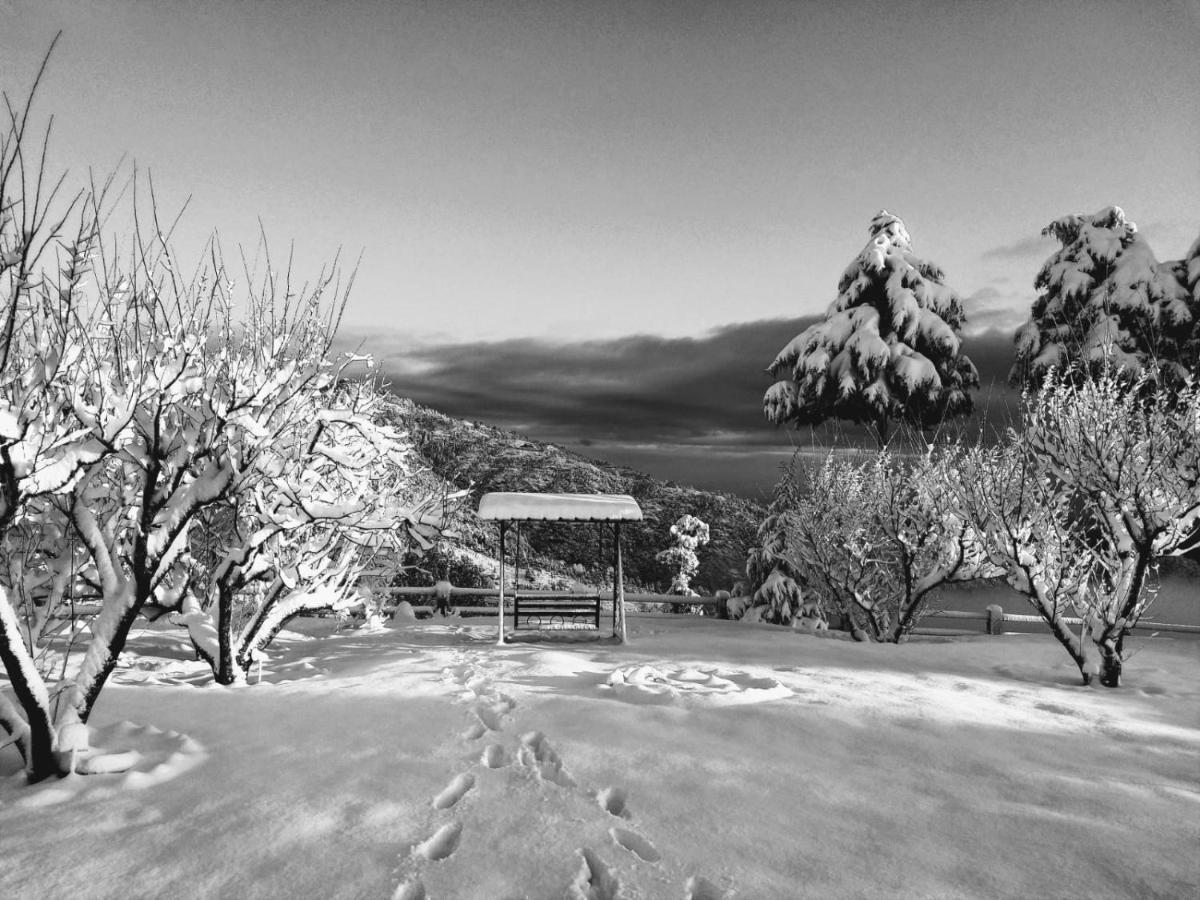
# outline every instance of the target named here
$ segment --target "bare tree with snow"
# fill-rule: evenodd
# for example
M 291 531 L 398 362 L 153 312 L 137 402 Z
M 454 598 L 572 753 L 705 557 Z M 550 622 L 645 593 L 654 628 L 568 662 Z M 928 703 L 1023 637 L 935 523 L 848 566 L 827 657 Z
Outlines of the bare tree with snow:
M 1058 239 L 1062 246 L 1041 266 L 1034 283 L 1039 292 L 1028 321 L 1017 331 L 1013 380 L 1037 383 L 1050 368 L 1098 371 L 1111 365 L 1133 376 L 1150 367 L 1174 384 L 1200 367 L 1186 347 L 1195 327 L 1200 298 L 1195 297 L 1196 265 L 1190 276 L 1194 290 L 1189 291 L 1188 260 L 1158 263 L 1146 239 L 1120 207 L 1107 207 L 1091 215 L 1069 215 L 1053 221 L 1041 231 Z
M 53 499 L 68 496 L 88 469 L 100 465 L 114 453 L 133 414 L 123 397 L 101 399 L 114 413 L 106 419 L 111 431 L 81 428 L 71 404 L 71 387 L 86 364 L 82 348 L 96 322 L 87 322 L 81 309 L 98 239 L 107 187 L 58 204 L 61 181 L 49 183 L 45 167 L 49 127 L 39 149 L 30 141 L 30 111 L 49 56 L 48 51 L 24 106 L 15 109 L 4 95 L 10 122 L 0 134 L 0 304 L 4 327 L 0 335 L 0 535 L 6 560 L 0 585 L 0 655 L 13 695 L 0 694 L 0 728 L 11 735 L 32 781 L 63 770 L 65 755 L 78 739 L 77 716 L 56 717 L 63 705 L 46 686 L 51 667 L 38 644 L 54 630 L 56 608 L 70 592 L 65 588 L 79 560 L 69 545 L 67 519 L 57 514 Z
M 1095 678 L 1104 686 L 1117 687 L 1122 677 L 1126 638 L 1155 596 L 1156 563 L 1162 556 L 1182 553 L 1195 546 L 1200 515 L 1200 388 L 1189 381 L 1180 390 L 1152 384 L 1149 372 L 1131 380 L 1113 366 L 1095 375 L 1048 374 L 1038 392 L 1026 395 L 1022 431 L 1012 431 L 1007 445 L 970 451 L 959 462 L 954 483 L 960 510 L 978 527 L 993 563 L 1003 569 L 1010 585 L 1026 596 L 1079 667 L 1085 684 Z M 1070 619 L 1081 620 L 1075 632 Z
M 280 629 L 296 614 L 323 609 L 341 609 L 359 602 L 356 586 L 362 572 L 381 550 L 397 557 L 410 549 L 425 550 L 441 532 L 449 509 L 465 492 L 446 493 L 417 487 L 415 453 L 405 434 L 379 420 L 378 409 L 382 397 L 372 380 L 356 380 L 309 398 L 310 414 L 294 422 L 295 427 L 272 444 L 269 460 L 259 467 L 259 477 L 231 499 L 217 550 L 211 558 L 207 589 L 185 598 L 182 618 L 198 651 L 212 665 L 218 683 L 239 682 Z
M 978 372 L 961 350 L 960 332 L 965 320 L 962 299 L 945 284 L 942 269 L 915 256 L 903 221 L 885 210 L 876 215 L 870 225 L 870 240 L 841 276 L 836 297 L 823 319 L 787 343 L 767 369 L 773 375 L 786 374 L 764 396 L 764 414 L 774 424 L 816 425 L 832 418 L 868 424 L 883 447 L 894 423 L 907 423 L 923 428 L 972 411 L 971 389 L 978 386 Z
M 996 572 L 984 555 L 977 532 L 949 501 L 948 471 L 951 464 L 944 452 L 932 451 L 911 463 L 899 460 L 884 449 L 863 462 L 831 452 L 820 467 L 797 479 L 801 483 L 785 519 L 784 544 L 811 599 L 840 614 L 856 639 L 896 643 L 916 625 L 932 592 L 943 584 L 983 577 Z

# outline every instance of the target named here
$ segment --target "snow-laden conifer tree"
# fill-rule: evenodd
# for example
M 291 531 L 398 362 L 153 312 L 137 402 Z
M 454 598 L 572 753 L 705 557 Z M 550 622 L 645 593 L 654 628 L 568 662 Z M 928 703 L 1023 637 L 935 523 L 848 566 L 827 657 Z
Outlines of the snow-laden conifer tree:
M 743 611 L 743 619 L 749 613 L 773 624 L 790 624 L 804 606 L 803 591 L 799 583 L 800 575 L 794 560 L 788 553 L 787 538 L 788 520 L 798 495 L 796 459 L 785 468 L 776 486 L 766 515 L 757 530 L 758 544 L 748 551 L 745 567 L 750 606 Z
M 1189 371 L 1195 373 L 1200 366 L 1184 351 L 1196 319 L 1197 298 L 1188 291 L 1188 261 L 1158 262 L 1145 238 L 1121 208 L 1107 207 L 1091 215 L 1069 215 L 1053 221 L 1041 231 L 1058 239 L 1063 246 L 1045 261 L 1034 281 L 1038 294 L 1030 318 L 1016 333 L 1016 361 L 1012 373 L 1014 381 L 1038 381 L 1048 369 L 1082 365 L 1097 372 L 1107 364 L 1132 375 L 1148 367 L 1161 371 L 1170 382 L 1177 382 Z
M 883 210 L 871 220 L 869 242 L 841 276 L 836 297 L 823 320 L 808 328 L 786 345 L 767 369 L 772 375 L 787 374 L 790 379 L 777 382 L 764 394 L 764 415 L 775 424 L 818 424 L 829 419 L 842 419 L 869 424 L 882 446 L 892 423 L 909 423 L 923 428 L 972 410 L 971 388 L 978 386 L 978 372 L 961 350 L 960 331 L 965 320 L 961 298 L 945 284 L 942 269 L 913 255 L 910 237 L 901 219 Z
M 686 513 L 672 525 L 670 530 L 674 545 L 656 554 L 656 560 L 674 570 L 669 593 L 690 596 L 698 596 L 690 585 L 690 580 L 699 571 L 699 560 L 696 554 L 696 550 L 710 541 L 709 526 L 697 517 Z
M 1200 373 L 1200 237 L 1196 238 L 1185 256 L 1179 263 L 1180 279 L 1185 287 L 1189 304 L 1193 314 L 1193 321 L 1190 333 L 1181 350 L 1180 356 L 1186 367 L 1195 374 Z

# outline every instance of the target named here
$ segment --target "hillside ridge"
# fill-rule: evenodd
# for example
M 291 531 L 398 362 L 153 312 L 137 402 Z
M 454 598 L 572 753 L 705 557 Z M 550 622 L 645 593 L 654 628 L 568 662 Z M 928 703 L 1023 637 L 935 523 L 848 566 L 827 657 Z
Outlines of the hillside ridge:
M 653 557 L 671 544 L 670 527 L 682 514 L 696 515 L 710 526 L 711 542 L 699 550 L 700 569 L 692 585 L 701 594 L 729 588 L 742 577 L 747 550 L 754 542 L 757 526 L 766 512 L 760 503 L 733 494 L 704 490 L 656 478 L 630 468 L 592 459 L 552 443 L 535 439 L 489 424 L 458 418 L 395 395 L 387 402 L 391 417 L 409 431 L 410 438 L 435 475 L 458 487 L 472 487 L 468 513 L 459 518 L 457 545 L 470 552 L 495 554 L 495 532 L 473 516 L 480 495 L 492 491 L 591 493 L 631 494 L 643 509 L 644 521 L 625 526 L 623 545 L 627 584 L 649 590 L 666 590 L 671 573 Z M 602 563 L 597 528 L 555 525 L 526 525 L 522 530 L 522 551 L 545 569 L 586 584 L 603 583 L 612 551 L 606 542 Z

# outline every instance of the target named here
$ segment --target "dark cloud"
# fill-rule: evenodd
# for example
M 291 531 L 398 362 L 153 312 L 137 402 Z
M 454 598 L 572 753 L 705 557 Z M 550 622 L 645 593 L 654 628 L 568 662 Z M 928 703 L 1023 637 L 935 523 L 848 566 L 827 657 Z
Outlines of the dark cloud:
M 528 338 L 491 342 L 420 345 L 381 335 L 346 335 L 343 340 L 375 355 L 396 393 L 455 416 L 488 422 L 681 482 L 757 495 L 776 480 L 778 466 L 796 446 L 822 440 L 822 436 L 774 428 L 762 418 L 761 399 L 772 378 L 764 371 L 777 352 L 816 317 L 756 321 L 725 326 L 698 338 L 669 338 L 640 335 L 603 341 L 557 342 Z M 964 338 L 964 349 L 980 370 L 985 395 L 1007 408 L 1015 393 L 1003 386 L 1012 360 L 1011 330 L 995 329 Z
M 506 341 L 389 347 L 385 337 L 364 338 L 363 348 L 375 354 L 396 393 L 455 415 L 481 419 L 553 439 L 661 443 L 774 443 L 775 437 L 761 417 L 761 397 L 771 380 L 764 370 L 784 344 L 816 319 L 804 318 L 761 321 L 725 326 L 699 338 L 669 338 L 641 335 L 601 341 L 557 342 L 527 338 Z
M 1054 251 L 1055 239 L 1051 236 L 1045 236 L 1037 234 L 1025 236 L 1015 240 L 1010 243 L 989 249 L 982 254 L 984 258 L 1001 259 L 1028 259 L 1032 257 L 1046 258 Z
M 967 334 L 977 334 L 996 329 L 1014 331 L 1029 315 L 1032 297 L 1013 291 L 1002 291 L 993 285 L 986 285 L 963 299 L 967 319 L 966 330 Z

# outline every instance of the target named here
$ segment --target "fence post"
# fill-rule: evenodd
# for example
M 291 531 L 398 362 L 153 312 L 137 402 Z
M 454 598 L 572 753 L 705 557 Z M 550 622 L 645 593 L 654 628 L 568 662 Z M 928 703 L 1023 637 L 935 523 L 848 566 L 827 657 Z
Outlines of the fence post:
M 436 582 L 432 592 L 435 599 L 435 612 L 439 612 L 444 616 L 449 615 L 452 585 L 449 580 L 443 579 Z
M 986 607 L 987 618 L 986 623 L 986 633 L 990 635 L 998 635 L 1003 633 L 1004 613 L 1003 608 L 997 604 L 993 604 Z
M 730 598 L 729 591 L 721 590 L 716 592 L 715 597 L 717 601 L 716 610 L 716 617 L 719 619 L 729 619 L 728 602 Z

